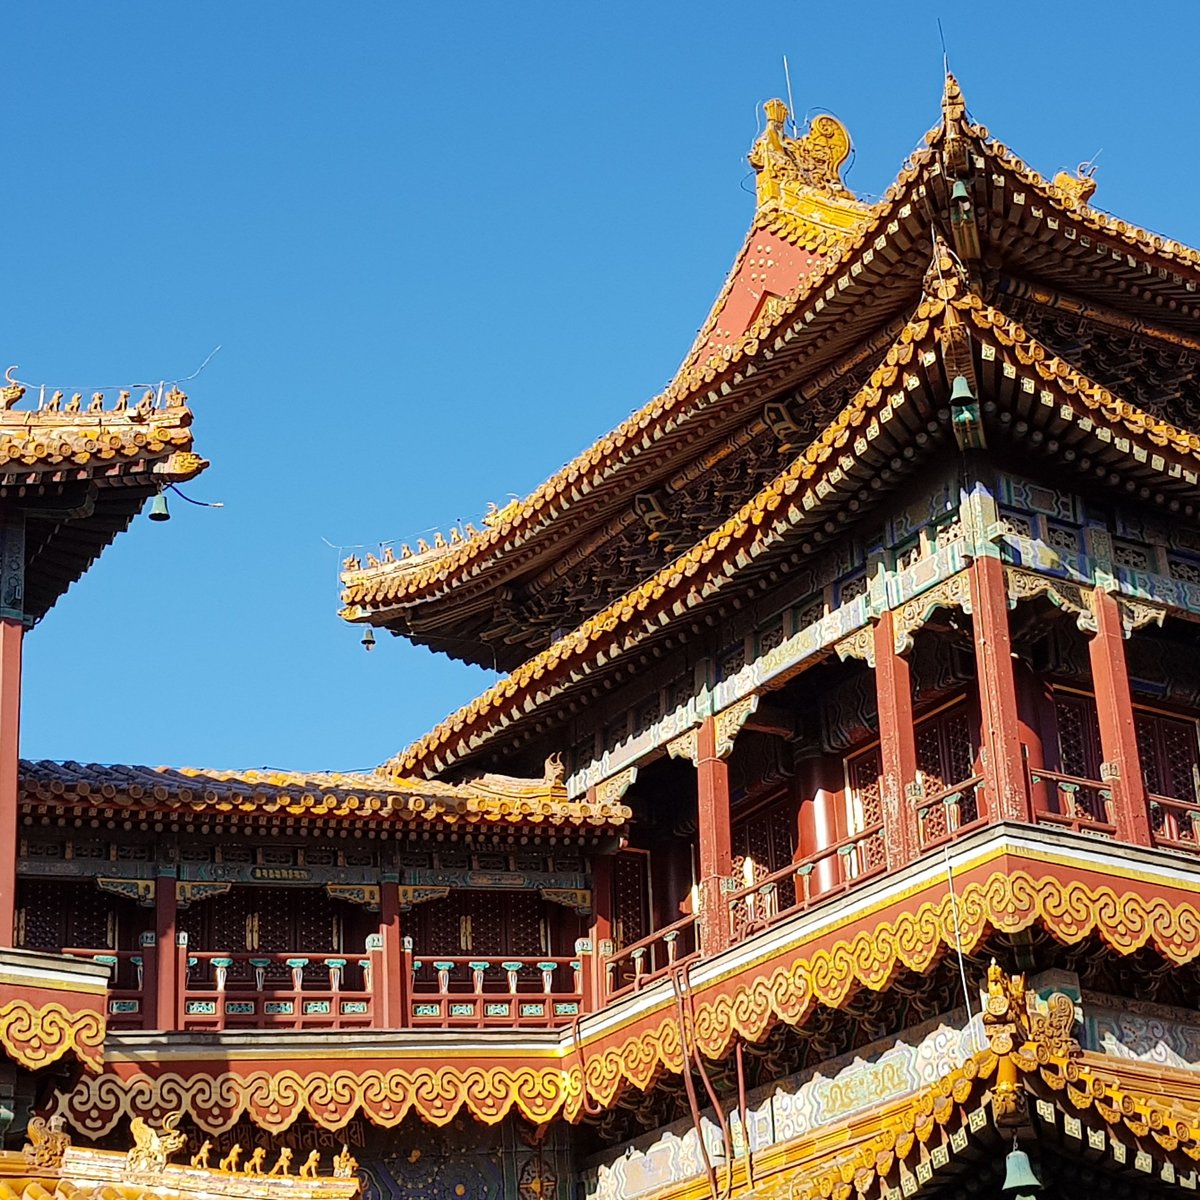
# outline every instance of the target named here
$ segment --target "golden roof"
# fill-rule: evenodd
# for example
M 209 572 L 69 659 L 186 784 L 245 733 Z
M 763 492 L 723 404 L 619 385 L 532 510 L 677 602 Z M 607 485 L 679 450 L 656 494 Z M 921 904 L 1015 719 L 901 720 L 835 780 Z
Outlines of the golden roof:
M 560 773 L 551 764 L 544 779 L 526 779 L 490 774 L 456 784 L 402 777 L 389 771 L 308 773 L 270 770 L 217 771 L 188 768 L 121 766 L 21 760 L 18 791 L 23 805 L 94 811 L 98 809 L 302 816 L 312 818 L 351 818 L 403 825 L 441 824 L 463 826 L 493 825 L 615 827 L 626 823 L 631 811 L 620 803 L 569 801 Z
M 948 313 L 957 325 L 968 320 L 978 342 L 1003 352 L 1012 377 L 1059 401 L 1065 410 L 1121 437 L 1103 436 L 1173 489 L 1180 487 L 1177 461 L 1186 461 L 1193 472 L 1200 468 L 1200 436 L 1178 429 L 1113 395 L 1030 337 L 1024 328 L 971 293 L 964 294 L 950 258 L 939 263 L 947 275 L 936 282 L 865 385 L 790 465 L 740 509 L 682 555 L 528 661 L 390 760 L 384 769 L 406 774 L 441 772 L 486 739 L 589 673 L 597 660 L 606 663 L 701 604 L 782 537 L 806 523 L 824 519 L 828 508 L 847 498 L 846 484 L 874 450 L 884 409 L 904 403 L 904 393 L 924 383 L 930 390 L 949 390 L 935 349 Z M 890 426 L 893 438 L 905 436 L 896 423 Z M 840 481 L 840 487 L 827 485 L 830 477 Z
M 51 472 L 64 479 L 84 478 L 98 469 L 108 472 L 115 466 L 125 471 L 150 470 L 162 483 L 183 481 L 196 475 L 208 464 L 192 452 L 191 415 L 185 394 L 175 388 L 160 395 L 150 388 L 134 403 L 129 392 L 120 392 L 111 408 L 105 408 L 105 393 L 96 391 L 86 403 L 79 392 L 67 400 L 61 391 L 42 398 L 36 410 L 15 409 L 27 391 L 22 384 L 10 383 L 0 388 L 0 482 L 10 483 L 18 476 Z
M 783 133 L 786 109 L 772 101 L 767 131 L 755 146 L 760 201 L 753 228 L 771 228 L 803 245 L 822 221 L 827 227 L 822 256 L 788 295 L 763 308 L 749 328 L 717 355 L 701 360 L 692 352 L 666 391 L 558 471 L 528 497 L 492 514 L 482 530 L 455 531 L 425 553 L 344 564 L 341 616 L 350 621 L 385 620 L 388 610 L 438 598 L 463 581 L 475 577 L 560 520 L 564 513 L 610 486 L 617 473 L 659 439 L 669 437 L 692 415 L 760 368 L 806 326 L 831 318 L 833 288 L 864 286 L 862 266 L 902 236 L 911 244 L 911 227 L 929 226 L 912 201 L 920 194 L 949 195 L 945 160 L 952 153 L 971 159 L 987 205 L 1024 214 L 1036 208 L 1053 217 L 1050 233 L 1076 256 L 1086 249 L 1112 248 L 1145 269 L 1148 286 L 1167 279 L 1162 271 L 1186 271 L 1190 280 L 1200 280 L 1200 252 L 1090 207 L 1091 181 L 1062 172 L 1051 183 L 992 137 L 986 127 L 968 122 L 959 84 L 949 75 L 941 123 L 926 135 L 925 146 L 910 157 L 880 202 L 871 208 L 851 198 L 837 172 L 849 144 L 843 128 L 831 118 L 818 118 L 805 136 L 794 140 Z M 903 257 L 903 249 L 888 251 L 893 262 Z
M 186 1135 L 177 1128 L 181 1115 L 178 1111 L 168 1116 L 162 1129 L 155 1129 L 139 1117 L 130 1122 L 133 1147 L 126 1153 L 73 1146 L 60 1118 L 33 1118 L 27 1130 L 28 1141 L 22 1153 L 0 1152 L 0 1200 L 133 1200 L 214 1200 L 354 1200 L 361 1191 L 356 1162 L 345 1147 L 331 1161 L 332 1176 L 319 1173 L 327 1167 L 314 1150 L 305 1162 L 293 1162 L 293 1152 L 285 1146 L 256 1150 L 242 1158 L 240 1146 L 217 1165 L 209 1166 L 210 1143 L 206 1143 L 187 1165 L 175 1165 L 169 1160 L 186 1146 Z

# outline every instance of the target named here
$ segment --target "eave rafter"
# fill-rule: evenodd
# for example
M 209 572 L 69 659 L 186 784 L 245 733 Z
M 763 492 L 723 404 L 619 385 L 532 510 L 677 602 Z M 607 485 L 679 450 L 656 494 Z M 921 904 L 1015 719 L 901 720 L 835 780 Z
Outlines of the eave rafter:
M 869 511 L 872 496 L 902 476 L 949 433 L 950 391 L 960 368 L 976 372 L 989 411 L 987 422 L 1021 436 L 1032 426 L 1031 447 L 1054 451 L 1067 444 L 1076 469 L 1104 468 L 1103 479 L 1162 503 L 1193 504 L 1200 465 L 1200 439 L 1169 426 L 1095 384 L 1035 341 L 1016 323 L 963 288 L 951 258 L 942 258 L 927 279 L 928 294 L 870 381 L 793 464 L 729 520 L 665 568 L 532 659 L 385 765 L 385 770 L 434 775 L 462 761 L 586 680 L 716 599 L 739 576 L 744 582 L 776 562 L 811 528 L 814 541 L 823 540 L 830 519 L 835 530 Z M 954 364 L 966 352 L 967 367 Z

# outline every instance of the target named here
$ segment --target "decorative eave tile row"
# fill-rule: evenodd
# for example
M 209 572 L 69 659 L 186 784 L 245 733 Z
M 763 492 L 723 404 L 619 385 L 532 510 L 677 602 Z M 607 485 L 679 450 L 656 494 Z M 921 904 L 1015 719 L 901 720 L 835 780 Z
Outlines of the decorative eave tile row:
M 195 476 L 208 464 L 192 452 L 191 415 L 186 396 L 175 388 L 159 399 L 149 390 L 139 403 L 129 405 L 129 393 L 121 393 L 114 408 L 104 409 L 104 393 L 96 393 L 85 410 L 78 394 L 63 409 L 59 393 L 38 410 L 19 410 L 11 407 L 22 399 L 25 390 L 18 384 L 0 388 L 0 482 L 11 486 L 23 477 L 43 477 L 48 473 L 68 480 L 110 474 L 112 468 L 154 463 L 155 474 L 167 481 L 181 481 Z
M 18 794 L 24 807 L 38 807 L 240 814 L 343 818 L 409 825 L 621 827 L 630 817 L 630 809 L 616 802 L 569 801 L 562 780 L 528 780 L 488 774 L 470 783 L 454 784 L 398 777 L 380 772 L 310 774 L 272 770 L 219 771 L 184 768 L 121 766 L 21 760 Z
M 711 361 L 684 367 L 669 388 L 546 481 L 526 499 L 513 502 L 490 519 L 487 530 L 454 545 L 437 547 L 428 554 L 344 571 L 341 617 L 349 621 L 370 620 L 374 610 L 433 596 L 482 571 L 558 520 L 564 511 L 603 486 L 625 466 L 698 415 L 706 413 L 785 352 L 794 355 L 796 339 L 836 317 L 834 302 L 860 288 L 869 294 L 870 282 L 863 278 L 867 264 L 901 258 L 888 247 L 904 226 L 922 226 L 913 201 L 923 166 L 933 159 L 935 134 L 930 133 L 931 147 L 915 153 L 860 232 L 845 243 L 840 253 L 823 260 L 779 306 L 762 314 L 739 341 Z
M 866 386 L 793 464 L 737 513 L 675 561 L 533 658 L 386 764 L 383 769 L 406 773 L 437 772 L 479 747 L 491 733 L 526 714 L 548 698 L 699 605 L 803 522 L 839 503 L 850 475 L 904 397 L 919 392 L 921 380 L 910 364 L 917 362 L 947 386 L 934 350 L 944 328 L 938 321 L 949 303 L 969 319 L 983 354 L 1000 353 L 1023 388 L 1053 399 L 1056 418 L 1071 421 L 1171 487 L 1195 484 L 1200 464 L 1200 438 L 1166 424 L 1116 396 L 1040 345 L 1019 325 L 972 294 L 963 294 L 953 273 L 921 305 Z
M 905 371 L 921 347 L 933 355 L 935 320 L 945 308 L 944 299 L 926 298 L 865 386 L 786 470 L 726 521 L 681 556 L 602 611 L 516 669 L 381 768 L 403 774 L 440 771 L 479 743 L 478 728 L 518 718 L 566 684 L 581 680 L 594 664 L 603 664 L 702 603 L 803 520 L 837 499 L 861 456 L 906 401 L 907 381 Z

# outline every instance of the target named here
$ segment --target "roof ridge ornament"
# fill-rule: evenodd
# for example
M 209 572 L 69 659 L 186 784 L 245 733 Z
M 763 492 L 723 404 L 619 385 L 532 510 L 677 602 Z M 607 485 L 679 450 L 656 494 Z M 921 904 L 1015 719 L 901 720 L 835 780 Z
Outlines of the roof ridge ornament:
M 757 175 L 757 215 L 781 212 L 810 224 L 824 232 L 844 236 L 856 231 L 868 211 L 868 206 L 857 199 L 841 178 L 842 169 L 853 151 L 848 129 L 835 117 L 825 112 L 815 116 L 801 136 L 794 137 L 785 132 L 790 110 L 782 99 L 774 98 L 763 103 L 767 124 L 747 156 Z

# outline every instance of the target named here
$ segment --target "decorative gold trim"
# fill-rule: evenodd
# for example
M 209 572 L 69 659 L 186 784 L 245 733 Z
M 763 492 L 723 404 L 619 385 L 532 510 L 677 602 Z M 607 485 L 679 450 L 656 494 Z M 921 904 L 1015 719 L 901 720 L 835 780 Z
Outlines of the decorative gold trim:
M 875 639 L 874 626 L 869 623 L 835 644 L 834 648 L 840 660 L 845 661 L 852 658 L 864 661 L 873 670 L 876 664 L 875 653 Z
M 89 1010 L 70 1010 L 55 1001 L 39 1007 L 23 999 L 14 999 L 0 1007 L 0 1047 L 23 1067 L 34 1070 L 44 1067 L 73 1051 L 93 1072 L 101 1069 L 106 1025 L 103 1013 Z
M 176 883 L 176 894 L 177 904 L 181 907 L 188 907 L 193 903 L 205 900 L 228 893 L 232 888 L 232 883 L 227 881 L 212 882 L 206 881 L 181 881 Z
M 635 766 L 631 766 L 597 785 L 596 790 L 596 800 L 601 805 L 615 805 L 620 802 L 629 788 L 636 780 L 639 769 Z
M 736 738 L 750 716 L 756 711 L 759 701 L 758 694 L 752 694 L 727 707 L 715 716 L 715 754 L 718 759 L 726 759 L 732 754 Z
M 938 608 L 958 608 L 969 615 L 972 611 L 972 603 L 968 571 L 962 571 L 942 581 L 933 587 L 899 606 L 893 613 L 894 643 L 896 653 L 902 655 L 907 653 L 913 648 L 915 632 L 924 626 Z
M 375 912 L 380 910 L 380 885 L 348 884 L 326 883 L 325 890 L 330 898 L 366 907 L 370 911 Z
M 153 907 L 155 886 L 153 880 L 97 877 L 95 881 L 100 890 L 131 900 L 144 907 Z
M 693 727 L 682 734 L 667 742 L 667 751 L 670 758 L 689 761 L 694 767 L 699 765 L 699 727 Z
M 1075 615 L 1077 628 L 1086 633 L 1097 633 L 1097 622 L 1087 590 L 1079 584 L 1008 566 L 1005 571 L 1009 597 L 1009 606 L 1013 607 L 1021 601 L 1044 595 L 1053 604 L 1065 612 Z

